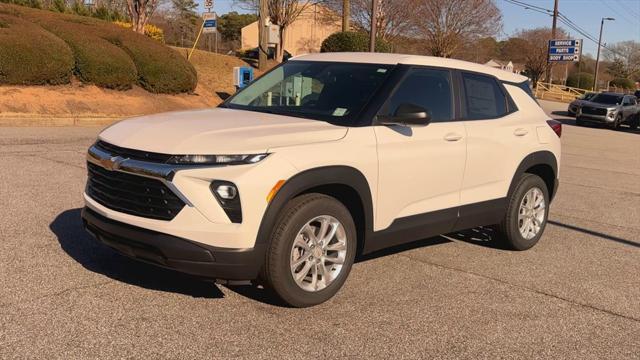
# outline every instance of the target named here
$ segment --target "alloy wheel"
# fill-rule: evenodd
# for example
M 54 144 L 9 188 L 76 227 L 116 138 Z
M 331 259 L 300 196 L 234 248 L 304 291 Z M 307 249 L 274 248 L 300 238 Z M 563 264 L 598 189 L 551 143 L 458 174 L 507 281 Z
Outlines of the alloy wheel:
M 295 282 L 301 289 L 311 292 L 317 292 L 327 287 L 340 275 L 346 258 L 348 241 L 344 227 L 336 218 L 328 215 L 321 215 L 310 220 L 303 226 L 295 237 L 291 251 L 290 262 L 291 274 Z

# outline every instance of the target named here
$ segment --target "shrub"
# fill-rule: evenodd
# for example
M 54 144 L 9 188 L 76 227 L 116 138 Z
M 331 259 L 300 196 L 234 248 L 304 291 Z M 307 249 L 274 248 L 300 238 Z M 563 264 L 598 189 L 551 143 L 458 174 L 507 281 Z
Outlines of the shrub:
M 616 87 L 626 89 L 633 89 L 635 88 L 635 84 L 633 80 L 625 78 L 614 78 L 610 83 L 610 85 Z
M 72 52 L 65 42 L 38 26 L 14 16 L 0 14 L 0 23 L 5 25 L 0 27 L 0 84 L 34 85 L 51 84 L 64 84 L 70 82 L 74 62 Z
M 92 82 L 104 87 L 127 88 L 136 78 L 139 85 L 153 93 L 177 93 L 193 91 L 197 84 L 197 74 L 194 68 L 185 58 L 172 49 L 147 37 L 98 19 L 0 4 L 0 13 L 14 12 L 24 19 L 38 24 L 67 41 L 73 51 L 78 76 L 84 81 Z M 65 44 L 59 38 L 53 37 L 60 43 Z M 131 74 L 137 74 L 134 80 Z M 44 49 L 48 46 L 38 45 Z M 0 48 L 4 48 L 0 42 Z M 22 41 L 27 38 L 23 36 Z
M 162 29 L 156 26 L 151 24 L 147 24 L 144 28 L 145 35 L 149 37 L 162 43 L 164 43 L 164 33 Z M 132 25 L 130 22 L 117 21 L 112 22 L 117 25 L 127 29 L 131 29 Z
M 361 32 L 337 32 L 326 38 L 322 43 L 321 48 L 321 52 L 365 52 L 369 50 L 370 39 L 368 34 Z M 388 42 L 381 39 L 376 39 L 376 52 L 388 53 L 391 52 L 391 47 Z
M 122 47 L 129 55 L 135 64 L 138 71 L 140 85 L 148 91 L 156 93 L 177 93 L 194 91 L 197 82 L 197 74 L 195 69 L 186 59 L 177 52 L 155 41 L 150 40 L 142 35 L 127 31 L 115 31 L 105 29 L 104 37 L 108 40 Z
M 45 21 L 41 25 L 65 41 L 72 50 L 75 58 L 75 72 L 82 82 L 92 83 L 102 87 L 122 90 L 131 88 L 137 79 L 137 73 L 136 66 L 126 52 L 117 46 L 89 32 L 79 32 L 77 25 L 61 21 Z
M 594 78 L 592 74 L 583 72 L 581 73 L 574 73 L 569 75 L 567 79 L 567 86 L 574 87 L 578 87 L 584 89 L 592 89 L 594 82 Z

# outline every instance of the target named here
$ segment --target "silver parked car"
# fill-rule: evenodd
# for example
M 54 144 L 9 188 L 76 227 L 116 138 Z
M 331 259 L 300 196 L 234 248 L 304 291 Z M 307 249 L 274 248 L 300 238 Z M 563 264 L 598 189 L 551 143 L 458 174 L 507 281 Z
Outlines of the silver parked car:
M 640 108 L 637 98 L 633 95 L 627 95 L 619 93 L 614 93 L 607 92 L 597 94 L 589 101 L 584 103 L 577 111 L 576 120 L 576 125 L 582 125 L 586 122 L 599 123 L 607 125 L 613 129 L 617 129 L 623 124 L 627 124 L 633 129 L 638 128 Z
M 577 113 L 580 107 L 594 97 L 597 93 L 589 92 L 587 92 L 570 103 L 568 107 L 568 112 L 569 116 L 576 116 Z

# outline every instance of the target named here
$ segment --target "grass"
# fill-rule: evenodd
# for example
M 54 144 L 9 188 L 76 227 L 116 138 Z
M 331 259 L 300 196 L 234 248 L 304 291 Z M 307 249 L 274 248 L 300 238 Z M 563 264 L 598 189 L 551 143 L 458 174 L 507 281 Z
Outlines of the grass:
M 191 64 L 174 50 L 145 36 L 104 21 L 92 18 L 70 15 L 0 3 L 0 21 L 15 29 L 0 28 L 0 55 L 4 61 L 0 62 L 0 83 L 15 84 L 52 84 L 69 82 L 70 70 L 67 63 L 61 60 L 71 57 L 71 70 L 84 82 L 107 88 L 120 89 L 127 89 L 136 84 L 153 93 L 175 93 L 192 92 L 197 84 L 197 73 Z M 46 63 L 49 58 L 60 60 L 46 66 L 49 71 L 32 74 L 35 65 L 41 62 Z M 28 58 L 28 64 L 20 67 L 21 59 Z M 40 58 L 40 53 L 48 55 L 44 59 Z

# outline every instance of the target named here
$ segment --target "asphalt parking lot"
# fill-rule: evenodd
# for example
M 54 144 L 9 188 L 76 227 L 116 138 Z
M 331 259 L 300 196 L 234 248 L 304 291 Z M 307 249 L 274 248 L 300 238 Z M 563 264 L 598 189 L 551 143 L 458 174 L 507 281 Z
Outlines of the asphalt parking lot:
M 0 358 L 317 358 L 322 357 L 379 358 L 552 358 L 609 359 L 640 358 L 640 133 L 574 126 L 574 121 L 562 116 L 565 104 L 544 103 L 546 109 L 564 122 L 560 191 L 551 207 L 550 222 L 540 244 L 528 252 L 511 252 L 496 248 L 489 229 L 476 229 L 432 239 L 370 256 L 356 264 L 343 290 L 331 302 L 309 309 L 281 308 L 264 290 L 250 287 L 224 287 L 130 260 L 97 243 L 81 229 L 80 213 L 85 176 L 84 155 L 100 128 L 0 128 Z

